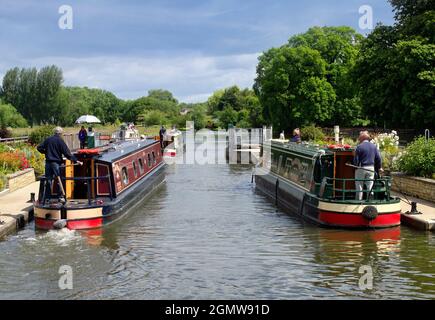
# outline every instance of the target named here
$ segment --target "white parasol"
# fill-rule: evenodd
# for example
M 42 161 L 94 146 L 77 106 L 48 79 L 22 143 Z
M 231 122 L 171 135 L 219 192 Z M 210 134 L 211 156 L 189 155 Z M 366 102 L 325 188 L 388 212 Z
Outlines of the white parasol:
M 75 123 L 79 124 L 86 123 L 101 123 L 101 121 L 96 117 L 92 115 L 83 115 L 78 118 Z

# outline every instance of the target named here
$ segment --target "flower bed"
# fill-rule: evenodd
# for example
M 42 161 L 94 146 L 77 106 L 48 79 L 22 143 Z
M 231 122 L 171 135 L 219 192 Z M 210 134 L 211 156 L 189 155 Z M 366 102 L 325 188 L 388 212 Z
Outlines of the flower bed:
M 17 178 L 17 181 L 23 181 L 31 183 L 35 178 L 35 174 L 38 175 L 42 174 L 44 169 L 44 161 L 45 157 L 37 151 L 35 147 L 24 143 L 16 143 L 18 144 L 8 145 L 0 144 L 0 192 L 8 187 L 8 184 L 10 190 L 11 180 Z M 18 185 L 22 186 L 24 182 L 19 182 Z M 13 181 L 11 185 L 16 185 Z M 26 177 L 21 177 L 22 174 Z

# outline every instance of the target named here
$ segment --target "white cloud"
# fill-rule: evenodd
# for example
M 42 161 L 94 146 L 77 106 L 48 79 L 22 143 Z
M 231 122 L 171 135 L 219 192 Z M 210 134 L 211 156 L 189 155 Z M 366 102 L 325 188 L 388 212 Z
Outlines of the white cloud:
M 145 95 L 149 89 L 160 88 L 170 90 L 182 102 L 196 102 L 206 100 L 209 95 L 216 90 L 233 85 L 237 85 L 241 87 L 251 87 L 255 77 L 258 53 L 221 56 L 204 56 L 197 54 L 187 53 L 175 56 L 162 55 L 150 57 L 126 56 L 68 57 L 59 57 L 55 56 L 6 62 L 0 68 L 0 72 L 5 73 L 5 65 L 16 65 L 22 67 L 34 66 L 39 68 L 45 65 L 55 64 L 63 69 L 65 85 L 72 86 L 85 86 L 93 88 L 99 88 L 111 91 L 121 98 L 132 99 Z

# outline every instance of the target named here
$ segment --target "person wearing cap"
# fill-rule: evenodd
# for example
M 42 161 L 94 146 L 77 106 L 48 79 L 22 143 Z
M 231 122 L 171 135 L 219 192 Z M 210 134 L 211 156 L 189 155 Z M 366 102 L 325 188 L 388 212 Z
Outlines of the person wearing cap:
M 41 153 L 45 155 L 45 174 L 46 180 L 49 184 L 51 186 L 53 178 L 60 177 L 60 167 L 63 163 L 63 157 L 64 157 L 80 165 L 84 164 L 78 160 L 70 151 L 68 147 L 61 137 L 63 130 L 61 127 L 56 127 L 54 130 L 54 135 L 47 138 L 41 144 L 37 146 L 37 150 Z M 51 195 L 49 186 L 46 190 L 47 194 Z
M 375 173 L 383 172 L 382 167 L 382 162 L 380 154 L 375 144 L 370 142 L 370 136 L 368 131 L 361 131 L 359 137 L 359 144 L 356 149 L 353 164 L 358 167 L 355 172 L 355 186 L 357 191 L 356 194 L 356 200 L 362 200 L 363 196 L 363 190 L 364 184 L 369 192 L 372 188 L 374 183 Z

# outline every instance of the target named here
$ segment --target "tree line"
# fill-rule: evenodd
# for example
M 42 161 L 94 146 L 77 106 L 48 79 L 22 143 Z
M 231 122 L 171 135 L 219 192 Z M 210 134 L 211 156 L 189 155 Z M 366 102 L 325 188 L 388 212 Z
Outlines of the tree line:
M 291 37 L 286 45 L 266 51 L 260 56 L 254 88 L 264 109 L 264 119 L 280 130 L 289 130 L 294 127 L 310 124 L 330 126 L 335 124 L 349 126 L 372 126 L 392 128 L 418 128 L 433 127 L 435 120 L 435 4 L 434 0 L 390 0 L 395 14 L 396 23 L 392 26 L 377 25 L 373 32 L 365 38 L 349 27 L 313 27 L 303 34 Z
M 6 72 L 0 92 L 0 125 L 18 126 L 48 123 L 70 125 L 82 114 L 94 114 L 105 123 L 138 122 L 145 125 L 174 124 L 183 127 L 186 120 L 194 120 L 196 128 L 227 128 L 230 124 L 242 127 L 257 127 L 265 124 L 272 125 L 278 131 L 314 124 L 320 126 L 371 126 L 395 128 L 421 128 L 432 127 L 435 122 L 435 10 L 434 0 L 389 0 L 394 10 L 396 23 L 392 26 L 378 25 L 366 38 L 349 27 L 314 27 L 302 34 L 292 36 L 285 45 L 265 51 L 260 55 L 257 67 L 257 75 L 252 89 L 242 89 L 234 86 L 214 92 L 206 102 L 193 104 L 180 103 L 168 90 L 150 90 L 147 95 L 134 100 L 122 100 L 106 90 L 63 86 L 62 70 L 55 66 L 48 66 L 39 70 L 14 68 Z

